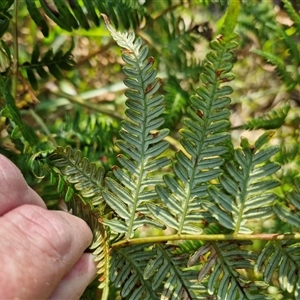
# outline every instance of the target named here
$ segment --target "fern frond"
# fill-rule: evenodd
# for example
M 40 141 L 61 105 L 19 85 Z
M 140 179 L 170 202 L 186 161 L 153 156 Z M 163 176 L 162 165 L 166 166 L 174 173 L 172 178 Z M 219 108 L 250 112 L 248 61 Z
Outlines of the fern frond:
M 24 146 L 23 153 L 32 153 L 36 148 L 39 143 L 39 141 L 35 132 L 28 124 L 23 121 L 19 110 L 16 105 L 15 100 L 10 91 L 11 91 L 10 81 L 6 78 L 4 78 L 0 73 L 0 96 L 4 101 L 5 105 L 3 109 L 0 111 L 0 115 L 9 119 L 12 128 L 7 128 L 12 138 L 21 140 Z
M 83 2 L 78 0 L 70 1 L 54 0 L 54 2 L 50 4 L 47 0 L 39 0 L 40 4 L 43 10 L 43 13 L 46 15 L 59 26 L 63 29 L 70 31 L 74 29 L 78 29 L 80 26 L 87 30 L 90 28 L 89 21 L 90 19 L 97 26 L 99 26 L 99 19 L 96 13 L 94 5 L 84 0 Z M 36 24 L 43 29 L 46 28 L 45 19 L 39 9 L 36 5 L 33 0 L 26 0 L 26 3 L 28 10 Z M 49 35 L 47 31 L 42 31 L 45 36 Z
M 166 166 L 169 162 L 168 158 L 159 156 L 168 148 L 168 143 L 163 140 L 168 134 L 169 130 L 165 129 L 157 130 L 165 122 L 161 116 L 164 110 L 164 100 L 162 95 L 156 96 L 154 95 L 161 85 L 161 79 L 156 77 L 157 71 L 152 67 L 155 60 L 151 57 L 147 58 L 148 52 L 148 48 L 146 45 L 142 46 L 142 40 L 139 38 L 135 39 L 134 33 L 121 33 L 115 30 L 108 18 L 103 15 L 106 25 L 112 36 L 123 49 L 123 53 L 122 58 L 128 65 L 122 69 L 127 77 L 124 82 L 129 88 L 125 94 L 128 98 L 126 102 L 127 108 L 126 113 L 128 120 L 122 122 L 122 129 L 120 133 L 121 140 L 116 143 L 123 153 L 118 156 L 118 160 L 124 169 L 115 166 L 112 170 L 116 180 L 112 178 L 106 178 L 106 184 L 108 189 L 103 192 L 104 198 L 111 208 L 113 208 L 123 220 L 105 220 L 104 224 L 111 226 L 112 229 L 120 233 L 126 233 L 129 238 L 133 235 L 135 229 L 145 224 L 159 226 L 163 228 L 149 213 L 146 203 L 158 197 L 157 196 L 153 186 L 162 180 L 151 174 Z
M 106 0 L 104 1 L 97 1 L 97 5 L 100 12 L 108 16 L 117 28 L 122 26 L 126 29 L 133 28 L 137 28 L 145 17 L 148 17 L 147 11 L 144 6 L 137 1 L 133 0 L 122 0 L 118 1 L 110 0 Z
M 299 12 L 296 11 L 291 2 L 287 0 L 283 0 L 282 2 L 284 3 L 284 7 L 286 10 L 291 19 L 294 21 L 294 24 L 297 28 L 299 32 L 300 30 L 300 19 Z
M 0 52 L 1 66 L 1 70 L 0 74 L 4 77 L 6 77 L 9 73 L 11 69 L 13 63 L 12 58 L 12 54 L 8 45 L 1 39 L 0 42 Z
M 58 169 L 65 179 L 66 182 L 72 197 L 72 190 L 75 190 L 80 197 L 84 204 L 89 204 L 93 210 L 96 206 L 102 216 L 105 207 L 105 203 L 102 197 L 103 184 L 104 180 L 104 170 L 102 167 L 98 167 L 94 164 L 89 163 L 87 159 L 83 157 L 80 151 L 75 152 L 69 147 L 66 148 L 58 147 L 50 157 L 53 164 Z M 71 198 L 67 194 L 66 198 Z
M 112 165 L 116 164 L 114 141 L 118 136 L 121 126 L 120 122 L 113 120 L 108 116 L 97 113 L 93 113 L 77 108 L 73 115 L 66 114 L 64 121 L 55 132 L 55 139 L 65 141 L 70 147 L 82 149 L 83 156 L 88 157 L 90 161 L 95 161 L 99 159 L 107 172 L 110 169 Z
M 80 151 L 75 152 L 69 147 L 66 148 L 58 147 L 49 157 L 52 164 L 57 168 L 58 176 L 57 189 L 61 192 L 66 189 L 64 197 L 67 205 L 68 211 L 74 215 L 79 217 L 86 221 L 93 233 L 93 240 L 90 248 L 93 252 L 97 266 L 100 282 L 99 287 L 102 291 L 102 300 L 108 299 L 110 262 L 109 261 L 109 237 L 103 225 L 100 221 L 103 216 L 105 207 L 102 195 L 104 176 L 104 169 L 95 165 L 90 163 L 86 158 L 83 158 Z
M 276 24 L 276 20 L 273 8 L 273 3 L 267 1 L 257 2 L 250 1 L 243 3 L 240 16 L 239 15 L 239 20 L 238 25 L 239 35 L 242 36 L 242 39 L 247 40 L 249 37 L 249 32 L 253 33 L 257 38 L 258 43 L 263 43 L 268 40 L 272 40 L 273 37 L 274 39 L 275 31 L 269 29 L 269 24 Z
M 297 83 L 290 72 L 288 71 L 287 71 L 285 62 L 279 57 L 273 54 L 269 53 L 259 50 L 253 50 L 253 52 L 259 55 L 264 58 L 267 62 L 276 67 L 275 70 L 277 74 L 282 80 L 286 85 L 289 90 L 293 89 Z
M 278 273 L 279 284 L 281 289 L 294 294 L 294 299 L 298 299 L 300 295 L 300 285 L 299 287 L 300 279 L 299 273 L 298 271 L 300 267 L 300 246 L 299 242 L 292 241 L 276 242 L 272 241 L 268 242 L 260 254 L 257 260 L 255 267 L 256 272 L 262 272 L 265 283 L 270 283 L 274 277 L 274 272 L 277 271 Z
M 74 42 L 72 39 L 72 43 L 69 49 L 64 53 L 63 50 L 60 50 L 55 53 L 54 54 L 52 48 L 46 52 L 42 58 L 40 56 L 40 50 L 38 45 L 35 45 L 32 53 L 30 62 L 26 62 L 20 67 L 25 69 L 29 81 L 32 87 L 36 90 L 38 89 L 38 80 L 36 75 L 38 74 L 40 78 L 45 79 L 49 78 L 49 72 L 58 80 L 64 78 L 60 70 L 66 70 L 68 71 L 73 69 L 75 65 L 74 61 L 71 53 L 74 47 Z M 49 71 L 48 73 L 45 69 L 45 66 Z
M 147 14 L 143 6 L 134 0 L 122 0 L 118 1 L 106 0 L 99 0 L 95 1 L 85 0 L 71 0 L 73 1 L 57 0 L 52 1 L 44 0 L 39 0 L 39 6 L 35 0 L 26 0 L 26 5 L 29 13 L 35 23 L 46 38 L 49 34 L 49 28 L 45 15 L 61 28 L 70 32 L 75 29 L 82 28 L 86 30 L 90 29 L 92 23 L 96 26 L 100 26 L 99 11 L 110 16 L 116 26 L 122 26 L 127 29 L 131 27 L 136 27 L 140 24 L 142 20 Z M 9 22 L 10 16 L 6 13 L 2 15 L 7 15 L 5 22 Z
M 145 279 L 143 275 L 143 271 L 146 266 L 148 262 L 156 253 L 151 249 L 150 245 L 144 244 L 142 245 L 133 245 L 133 246 L 114 249 L 111 255 L 111 264 L 110 281 L 114 284 L 116 288 L 121 288 L 121 295 L 123 298 L 126 297 L 131 300 L 146 299 L 157 299 L 157 295 L 150 281 Z
M 99 210 L 93 210 L 90 205 L 85 205 L 79 196 L 75 194 L 72 198 L 68 203 L 69 212 L 76 216 L 81 218 L 86 221 L 90 228 L 93 233 L 93 239 L 92 243 L 89 248 L 93 250 L 94 260 L 97 264 L 97 274 L 99 275 L 99 279 L 100 283 L 98 288 L 102 290 L 102 300 L 108 299 L 109 285 L 110 258 L 109 252 L 110 252 L 108 241 L 109 240 L 108 235 L 103 225 L 99 221 L 100 216 Z
M 232 50 L 237 46 L 233 37 L 227 41 L 221 38 L 211 43 L 212 52 L 207 55 L 207 60 L 203 69 L 202 78 L 203 86 L 197 90 L 197 94 L 190 99 L 192 104 L 188 109 L 189 119 L 184 120 L 184 127 L 181 131 L 182 138 L 181 143 L 186 152 L 179 151 L 176 155 L 176 160 L 174 167 L 175 178 L 168 175 L 164 175 L 164 181 L 168 189 L 158 186 L 156 190 L 161 199 L 163 206 L 153 205 L 149 205 L 150 211 L 159 218 L 164 220 L 168 226 L 178 231 L 178 234 L 185 233 L 201 233 L 201 221 L 205 216 L 200 204 L 207 194 L 207 187 L 209 182 L 217 177 L 221 172 L 220 167 L 224 161 L 220 156 L 226 152 L 226 148 L 223 143 L 228 139 L 229 135 L 225 132 L 229 125 L 228 120 L 230 113 L 227 107 L 230 101 L 229 95 L 233 90 L 228 86 L 222 86 L 223 83 L 233 79 L 233 75 L 229 73 L 233 66 L 232 60 L 233 58 Z
M 8 1 L 3 1 L 0 5 L 0 25 L 1 23 L 0 30 L 0 38 L 2 37 L 7 30 L 9 26 L 10 22 L 12 18 L 11 14 L 8 11 L 14 2 L 14 0 L 6 0 Z
M 273 207 L 274 211 L 279 218 L 283 221 L 289 224 L 298 228 L 300 228 L 300 178 L 298 177 L 297 177 L 294 182 L 295 186 L 293 191 L 289 192 L 286 197 L 288 206 L 287 206 L 279 201 L 275 202 Z
M 235 157 L 236 163 L 230 163 L 227 167 L 228 173 L 220 176 L 221 189 L 215 186 L 211 186 L 207 189 L 211 197 L 210 201 L 205 201 L 202 205 L 225 227 L 237 233 L 248 233 L 252 231 L 245 224 L 250 220 L 270 217 L 273 213 L 272 206 L 277 197 L 274 193 L 269 191 L 279 185 L 278 181 L 266 178 L 275 172 L 281 167 L 276 163 L 269 162 L 270 158 L 280 150 L 275 146 L 260 150 L 261 147 L 270 139 L 273 134 L 272 132 L 267 132 L 259 137 L 255 144 L 251 146 L 246 139 L 242 139 L 241 144 L 242 148 L 235 151 Z
M 161 244 L 156 244 L 154 248 L 155 254 L 144 269 L 144 278 L 147 280 L 151 280 L 153 289 L 158 291 L 160 295 L 160 299 L 207 299 L 208 296 L 206 291 L 206 287 L 195 279 L 197 275 L 197 271 L 192 269 L 186 269 L 185 266 L 187 262 L 187 256 L 183 254 L 176 254 L 176 246 Z
M 177 246 L 163 244 L 147 245 L 137 245 L 116 249 L 112 251 L 111 268 L 112 270 L 110 278 L 112 282 L 117 288 L 121 288 L 121 297 L 134 300 L 143 299 L 198 299 L 210 299 L 205 286 L 196 281 L 197 271 L 193 269 L 188 269 L 185 267 L 188 256 L 176 253 Z
M 207 288 L 210 295 L 215 295 L 217 299 L 273 299 L 265 295 L 260 294 L 261 290 L 268 286 L 262 282 L 253 281 L 245 277 L 246 272 L 241 273 L 241 269 L 246 271 L 253 269 L 254 264 L 256 257 L 256 253 L 247 250 L 241 248 L 252 243 L 247 241 L 240 242 L 234 241 L 227 241 L 225 242 L 214 242 L 208 243 L 199 248 L 190 258 L 188 265 L 189 266 L 197 265 L 200 261 L 200 270 L 198 276 L 198 282 L 207 282 Z
M 266 129 L 266 130 L 279 128 L 283 125 L 289 111 L 290 107 L 289 105 L 286 105 L 280 108 L 271 110 L 261 117 L 253 118 L 244 124 L 242 127 L 247 130 Z

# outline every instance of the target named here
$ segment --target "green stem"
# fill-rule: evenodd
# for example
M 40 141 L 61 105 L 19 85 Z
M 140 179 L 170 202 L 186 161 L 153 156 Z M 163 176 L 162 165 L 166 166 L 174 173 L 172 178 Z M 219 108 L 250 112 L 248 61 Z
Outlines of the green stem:
M 68 99 L 70 102 L 81 105 L 82 106 L 92 110 L 92 111 L 96 111 L 96 112 L 105 114 L 115 119 L 123 121 L 121 120 L 125 119 L 119 114 L 115 111 L 108 109 L 104 108 L 99 105 L 94 104 L 83 100 L 80 96 L 76 96 L 65 93 L 61 91 L 55 91 L 51 90 L 51 93 L 59 97 Z
M 245 205 L 247 198 L 249 181 L 250 175 L 251 170 L 252 172 L 252 154 L 251 156 L 251 160 L 249 161 L 248 162 L 248 166 L 247 170 L 243 170 L 243 172 L 245 175 L 243 185 L 241 188 L 241 193 L 238 195 L 236 196 L 240 198 L 239 209 L 238 217 L 236 223 L 234 233 L 238 233 L 240 229 L 243 220 L 244 208 L 245 210 Z M 236 201 L 238 201 L 237 198 Z
M 16 99 L 17 93 L 18 70 L 19 66 L 19 60 L 18 41 L 18 13 L 19 1 L 15 0 L 14 4 L 13 15 L 13 54 L 14 62 L 12 66 L 12 95 L 14 99 Z
M 273 240 L 277 241 L 282 240 L 300 240 L 300 233 L 290 234 L 272 234 L 263 233 L 259 234 L 223 234 L 201 235 L 180 235 L 174 234 L 176 235 L 163 236 L 149 237 L 129 239 L 123 240 L 112 244 L 112 248 L 118 248 L 131 245 L 149 243 L 160 243 L 174 241 L 192 240 L 211 241 L 215 241 L 238 240 Z
M 47 126 L 40 116 L 32 109 L 30 109 L 29 112 L 31 116 L 32 116 L 42 129 L 47 136 L 50 141 L 52 142 L 55 147 L 57 147 L 57 145 L 56 140 L 52 137 L 51 132 L 48 128 Z
M 163 17 L 165 17 L 166 14 L 172 11 L 173 11 L 179 7 L 183 5 L 181 4 L 175 4 L 170 6 L 169 6 L 161 12 L 160 12 L 157 14 L 152 16 L 153 21 L 155 21 L 160 18 Z

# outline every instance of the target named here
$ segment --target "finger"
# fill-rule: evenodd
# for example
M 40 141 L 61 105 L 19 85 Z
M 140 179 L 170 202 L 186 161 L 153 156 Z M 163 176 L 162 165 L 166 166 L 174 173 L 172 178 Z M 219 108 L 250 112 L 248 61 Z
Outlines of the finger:
M 27 299 L 35 299 L 48 298 L 52 293 L 63 277 L 70 271 L 80 258 L 85 250 L 91 242 L 92 238 L 92 234 L 86 223 L 82 220 L 65 212 L 53 211 L 49 211 L 40 207 L 32 205 L 22 205 L 7 213 L 0 218 L 0 238 L 1 242 L 0 253 L 0 263 L 1 267 L 0 278 L 0 299 L 14 299 L 18 298 Z
M 95 278 L 97 271 L 96 264 L 94 261 L 94 256 L 89 253 L 84 253 L 83 255 L 74 267 L 61 281 L 49 299 L 79 299 L 88 285 Z
M 36 192 L 35 192 L 28 186 L 21 173 L 19 169 L 8 159 L 4 156 L 0 154 L 0 216 L 13 209 L 23 204 L 32 204 L 37 205 L 42 207 L 46 207 L 43 201 Z

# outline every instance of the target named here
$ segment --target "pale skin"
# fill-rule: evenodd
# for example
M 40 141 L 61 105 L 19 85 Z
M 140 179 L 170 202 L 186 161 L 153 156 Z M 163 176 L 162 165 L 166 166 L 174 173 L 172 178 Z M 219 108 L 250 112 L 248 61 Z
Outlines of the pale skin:
M 47 210 L 44 202 L 37 193 L 28 186 L 18 168 L 4 156 L 0 155 L 0 299 L 79 299 L 86 287 L 96 277 L 96 265 L 91 254 L 84 252 L 91 242 L 92 234 L 87 224 L 82 220 L 65 212 Z

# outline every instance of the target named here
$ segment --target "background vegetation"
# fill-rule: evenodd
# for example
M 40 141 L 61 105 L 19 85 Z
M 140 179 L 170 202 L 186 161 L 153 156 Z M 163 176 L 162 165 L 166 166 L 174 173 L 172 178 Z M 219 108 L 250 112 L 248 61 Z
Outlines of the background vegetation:
M 126 1 L 29 1 L 6 0 L 0 3 L 1 38 L 0 55 L 0 97 L 1 119 L 0 152 L 8 157 L 18 165 L 28 182 L 43 198 L 50 209 L 57 209 L 63 196 L 67 201 L 77 196 L 73 186 L 67 184 L 63 176 L 54 178 L 60 166 L 56 165 L 56 171 L 43 160 L 59 146 L 55 160 L 66 154 L 62 149 L 67 146 L 79 151 L 98 167 L 103 166 L 105 175 L 114 166 L 121 166 L 118 155 L 122 152 L 115 142 L 120 139 L 121 121 L 129 117 L 125 115 L 126 105 L 123 65 L 120 48 L 112 38 L 99 13 L 106 14 L 117 29 L 123 31 L 132 30 L 149 46 L 149 55 L 162 81 L 158 92 L 165 95 L 164 127 L 171 132 L 164 138 L 172 145 L 164 153 L 174 160 L 177 152 L 182 149 L 179 131 L 184 125 L 183 119 L 188 116 L 188 107 L 202 82 L 200 76 L 203 72 L 210 42 L 220 36 L 229 1 L 164 0 Z M 300 58 L 299 53 L 300 1 L 241 1 L 241 7 L 235 29 L 238 35 L 233 72 L 237 78 L 227 83 L 233 90 L 229 107 L 231 113 L 229 130 L 234 148 L 239 145 L 242 137 L 249 138 L 252 145 L 265 130 L 271 129 L 276 130 L 273 138 L 267 141 L 265 147 L 279 146 L 279 150 L 272 160 L 282 166 L 273 177 L 281 182 L 275 190 L 287 213 L 280 213 L 281 207 L 274 205 L 274 209 L 280 217 L 273 217 L 252 223 L 256 233 L 284 233 L 297 232 L 300 223 L 297 202 L 291 202 L 286 195 L 296 186 L 299 167 L 299 77 Z M 299 271 L 292 274 L 295 279 L 289 286 L 278 279 L 277 271 L 273 270 L 268 280 L 262 277 L 270 286 L 265 293 L 279 299 L 297 299 L 298 289 L 294 287 Z M 135 237 L 146 237 L 174 233 L 169 227 L 167 231 L 144 225 L 135 232 Z M 269 254 L 277 250 L 265 247 L 263 239 L 259 239 L 249 246 L 246 242 L 243 248 L 258 254 L 264 249 Z M 95 249 L 108 238 L 102 227 L 89 223 L 101 231 L 94 244 Z M 72 200 L 72 210 L 83 217 L 93 220 L 76 201 Z M 95 283 L 86 292 L 83 298 L 104 297 L 101 291 L 95 296 Z M 120 291 L 111 285 L 108 299 L 113 299 L 120 295 Z M 204 245 L 191 243 L 186 252 L 192 257 L 192 250 L 200 249 Z M 164 169 L 156 170 L 158 176 L 172 171 L 170 167 L 164 165 Z M 62 15 L 64 2 L 74 17 Z M 210 260 L 208 247 L 198 258 Z M 94 199 L 93 205 L 99 205 L 103 199 Z M 292 215 L 295 221 L 286 221 L 286 215 Z M 214 291 L 209 297 L 220 296 L 220 292 Z M 251 278 L 251 271 L 242 270 Z M 100 213 L 114 214 L 105 210 Z M 159 250 L 168 252 L 164 246 Z M 263 265 L 259 271 L 263 272 Z

